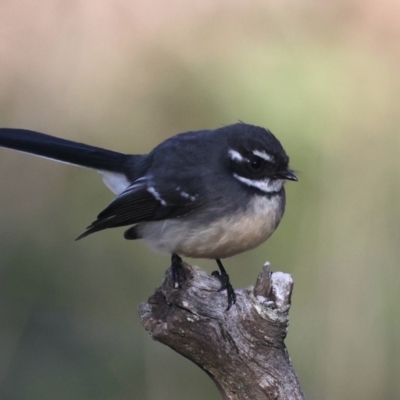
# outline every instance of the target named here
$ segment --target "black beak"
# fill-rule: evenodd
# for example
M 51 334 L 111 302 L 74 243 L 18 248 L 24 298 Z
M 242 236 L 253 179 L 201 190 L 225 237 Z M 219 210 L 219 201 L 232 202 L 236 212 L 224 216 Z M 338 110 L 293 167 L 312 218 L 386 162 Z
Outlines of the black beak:
M 290 170 L 287 170 L 282 172 L 277 176 L 282 179 L 294 181 L 298 181 L 298 179 L 294 173 L 294 172 Z

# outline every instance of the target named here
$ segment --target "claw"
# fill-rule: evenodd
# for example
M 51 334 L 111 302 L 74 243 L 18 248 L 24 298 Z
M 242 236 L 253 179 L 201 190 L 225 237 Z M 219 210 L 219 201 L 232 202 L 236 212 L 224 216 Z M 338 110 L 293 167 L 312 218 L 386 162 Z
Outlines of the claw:
M 181 282 L 185 281 L 186 277 L 185 272 L 182 265 L 182 259 L 176 254 L 172 254 L 171 259 L 171 267 L 172 273 L 173 287 L 176 289 L 181 288 Z
M 222 291 L 227 290 L 228 304 L 226 311 L 228 311 L 232 306 L 232 305 L 236 303 L 236 294 L 230 282 L 229 276 L 226 271 L 221 262 L 219 259 L 215 259 L 219 267 L 220 271 L 214 271 L 211 275 L 215 277 L 220 281 L 221 285 L 220 289 L 218 291 Z

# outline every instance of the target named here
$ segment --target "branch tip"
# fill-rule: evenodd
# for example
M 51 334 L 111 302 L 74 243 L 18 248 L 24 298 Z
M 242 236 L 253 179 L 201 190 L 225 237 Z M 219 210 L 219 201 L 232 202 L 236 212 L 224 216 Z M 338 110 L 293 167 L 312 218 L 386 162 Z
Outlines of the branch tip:
M 254 296 L 261 296 L 266 298 L 270 298 L 269 297 L 271 290 L 271 269 L 270 264 L 269 262 L 265 262 L 257 278 L 253 291 Z

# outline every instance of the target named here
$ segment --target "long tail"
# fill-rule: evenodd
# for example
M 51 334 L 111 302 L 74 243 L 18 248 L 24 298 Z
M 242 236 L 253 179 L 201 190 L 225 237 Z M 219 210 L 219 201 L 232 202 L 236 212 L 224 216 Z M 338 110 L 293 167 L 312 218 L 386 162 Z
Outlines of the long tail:
M 0 146 L 66 163 L 97 170 L 102 176 L 105 183 L 114 193 L 118 194 L 125 190 L 136 178 L 138 172 L 135 167 L 143 157 L 142 155 L 130 155 L 112 151 L 88 145 L 59 138 L 33 131 L 20 129 L 0 128 Z
M 0 128 L 0 146 L 35 155 L 55 160 L 101 171 L 106 171 L 120 173 L 127 173 L 128 161 L 132 156 L 88 145 L 59 138 L 33 131 L 20 129 Z

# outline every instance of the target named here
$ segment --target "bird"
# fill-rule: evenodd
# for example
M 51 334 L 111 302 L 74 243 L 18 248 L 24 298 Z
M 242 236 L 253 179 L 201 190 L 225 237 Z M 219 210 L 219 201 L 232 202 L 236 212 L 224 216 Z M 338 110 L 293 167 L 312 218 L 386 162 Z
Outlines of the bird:
M 76 240 L 81 239 L 96 232 L 115 227 L 130 226 L 123 234 L 126 240 L 144 239 L 152 248 L 170 253 L 173 285 L 177 289 L 186 278 L 180 257 L 215 259 L 220 270 L 212 273 L 221 283 L 220 291 L 227 291 L 228 311 L 236 301 L 236 294 L 221 260 L 255 248 L 267 240 L 278 226 L 284 213 L 286 201 L 284 184 L 287 180 L 298 181 L 295 172 L 289 168 L 289 158 L 280 142 L 269 129 L 241 122 L 214 129 L 184 132 L 171 137 L 162 142 L 147 154 L 126 154 L 64 139 L 25 129 L 0 128 L 0 146 L 65 163 L 96 170 L 102 177 L 104 182 L 117 196 L 97 217 Z

